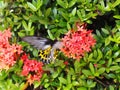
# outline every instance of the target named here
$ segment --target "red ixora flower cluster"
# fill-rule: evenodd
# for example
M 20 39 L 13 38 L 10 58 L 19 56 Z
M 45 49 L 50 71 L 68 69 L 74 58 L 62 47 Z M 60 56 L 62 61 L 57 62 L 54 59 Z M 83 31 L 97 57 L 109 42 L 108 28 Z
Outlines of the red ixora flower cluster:
M 28 55 L 27 54 L 23 54 L 21 58 L 22 59 L 24 64 L 23 67 L 22 74 L 23 76 L 27 76 L 27 82 L 31 84 L 35 81 L 39 81 L 42 76 L 43 72 L 42 65 L 43 67 L 43 63 L 41 62 L 39 62 L 35 60 L 30 60 L 28 59 Z
M 85 52 L 87 52 L 91 51 L 91 47 L 93 47 L 95 45 L 96 41 L 93 37 L 92 32 L 91 34 L 92 30 L 87 30 L 86 28 L 86 24 L 81 25 L 81 27 L 77 22 L 76 24 L 77 28 L 76 32 L 75 30 L 70 30 L 64 37 L 63 39 L 62 37 L 62 41 L 63 47 L 62 46 L 61 50 L 67 57 L 79 60 L 80 58 L 84 56 Z
M 0 30 L 0 70 L 5 69 L 7 70 L 15 64 L 18 59 L 19 55 L 23 52 L 22 49 L 23 48 L 19 45 L 15 44 L 10 44 L 9 41 L 10 37 L 11 39 L 11 35 L 10 28 L 2 32 Z

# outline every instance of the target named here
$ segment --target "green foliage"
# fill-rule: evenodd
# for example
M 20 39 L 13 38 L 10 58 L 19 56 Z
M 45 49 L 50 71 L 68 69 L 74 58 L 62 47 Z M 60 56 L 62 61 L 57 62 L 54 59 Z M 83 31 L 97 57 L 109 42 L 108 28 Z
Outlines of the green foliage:
M 119 13 L 120 7 L 120 0 L 0 0 L 0 30 L 3 30 L 9 27 L 13 28 L 12 29 L 13 37 L 12 41 L 20 44 L 25 47 L 25 51 L 30 53 L 32 57 L 36 58 L 38 51 L 27 44 L 21 41 L 20 42 L 20 38 L 24 36 L 30 36 L 34 35 L 38 36 L 42 35 L 53 40 L 56 39 L 60 39 L 62 35 L 63 35 L 69 30 L 74 27 L 74 22 L 85 22 L 94 26 L 94 21 L 96 21 L 98 17 L 102 17 L 101 22 L 105 21 L 105 25 L 99 28 L 90 28 L 94 29 L 94 36 L 96 40 L 96 44 L 90 53 L 86 53 L 86 55 L 79 61 L 63 57 L 60 53 L 60 55 L 54 64 L 45 65 L 43 69 L 47 72 L 41 78 L 40 82 L 34 82 L 34 88 L 41 87 L 48 90 L 112 90 L 116 90 L 120 88 L 119 84 L 120 82 L 120 11 Z M 0 72 L 0 90 L 21 90 L 24 85 L 24 78 L 20 74 L 21 69 L 22 65 L 22 61 L 17 64 L 9 70 Z M 107 19 L 105 20 L 102 16 L 108 15 L 112 13 L 112 17 L 109 17 L 109 20 L 114 19 L 115 25 L 107 23 Z M 67 65 L 64 64 L 64 61 L 68 61 L 69 64 Z M 97 25 L 99 26 L 99 22 Z

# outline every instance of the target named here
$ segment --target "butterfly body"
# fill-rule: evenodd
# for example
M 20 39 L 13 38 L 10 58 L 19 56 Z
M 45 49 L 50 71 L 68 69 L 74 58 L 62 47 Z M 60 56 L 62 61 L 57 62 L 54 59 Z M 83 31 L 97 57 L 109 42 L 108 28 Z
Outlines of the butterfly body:
M 57 56 L 58 50 L 61 46 L 61 42 L 56 40 L 52 41 L 52 40 L 41 37 L 29 36 L 22 38 L 22 40 L 26 42 L 27 42 L 32 45 L 39 50 L 39 54 L 38 55 L 40 59 L 43 63 L 47 63 L 47 64 L 53 61 L 54 63 L 54 61 Z

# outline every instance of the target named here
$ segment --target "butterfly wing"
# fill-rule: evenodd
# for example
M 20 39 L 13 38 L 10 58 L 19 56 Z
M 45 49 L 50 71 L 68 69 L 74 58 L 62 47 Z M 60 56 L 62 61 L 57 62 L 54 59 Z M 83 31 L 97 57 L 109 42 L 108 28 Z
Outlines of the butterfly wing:
M 35 47 L 35 48 L 44 50 L 45 49 L 51 46 L 48 42 L 51 42 L 51 40 L 45 38 L 33 36 L 25 36 L 27 37 L 23 37 L 22 40 L 26 42 L 27 42 Z M 47 42 L 47 46 L 46 44 Z
M 44 50 L 39 50 L 39 54 L 38 54 L 40 59 L 42 62 L 47 64 L 51 62 L 51 56 L 50 55 L 51 51 L 51 47 L 48 48 Z

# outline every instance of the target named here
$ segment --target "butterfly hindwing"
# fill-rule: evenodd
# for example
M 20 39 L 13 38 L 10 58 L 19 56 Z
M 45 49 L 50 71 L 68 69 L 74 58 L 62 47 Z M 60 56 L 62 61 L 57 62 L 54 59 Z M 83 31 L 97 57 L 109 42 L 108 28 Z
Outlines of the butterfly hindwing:
M 51 58 L 50 60 L 51 47 L 48 48 L 44 50 L 39 50 L 39 55 L 38 53 L 40 60 L 44 63 L 48 63 L 46 64 L 50 63 Z

